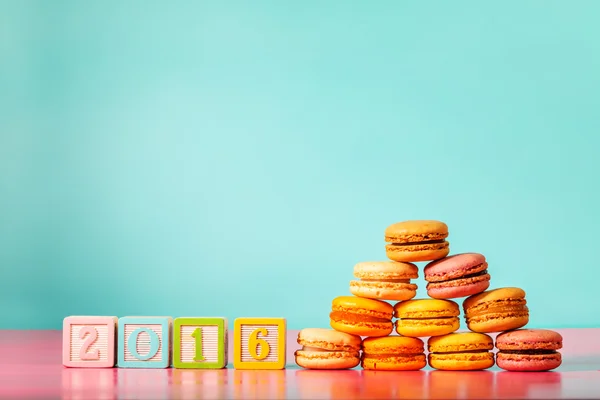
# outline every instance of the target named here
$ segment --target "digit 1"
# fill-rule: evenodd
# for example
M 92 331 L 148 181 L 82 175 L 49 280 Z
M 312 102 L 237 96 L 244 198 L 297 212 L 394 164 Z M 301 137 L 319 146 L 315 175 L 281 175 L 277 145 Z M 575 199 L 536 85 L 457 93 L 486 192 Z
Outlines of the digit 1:
M 94 327 L 90 326 L 85 326 L 80 329 L 79 334 L 80 339 L 85 339 L 80 349 L 79 356 L 81 360 L 99 360 L 99 349 L 92 349 L 89 353 L 88 351 L 89 347 L 97 340 L 98 332 Z
M 194 361 L 198 362 L 202 361 L 206 361 L 202 353 L 202 329 L 203 328 L 199 327 L 195 329 L 191 335 L 195 340 L 195 354 Z

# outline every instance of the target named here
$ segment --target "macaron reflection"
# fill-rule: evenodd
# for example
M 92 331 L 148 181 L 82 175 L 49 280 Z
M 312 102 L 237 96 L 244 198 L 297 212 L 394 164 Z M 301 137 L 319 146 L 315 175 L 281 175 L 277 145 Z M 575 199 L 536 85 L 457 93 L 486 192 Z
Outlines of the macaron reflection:
M 435 370 L 429 372 L 428 376 L 429 380 L 429 398 L 436 399 L 451 399 L 464 398 L 481 399 L 492 398 L 494 391 L 494 373 L 489 371 L 445 371 Z
M 298 386 L 293 389 L 296 393 L 289 393 L 290 398 L 299 399 L 350 399 L 359 397 L 363 397 L 362 392 L 363 383 L 361 379 L 360 371 L 356 370 L 297 370 L 295 373 L 295 380 Z
M 231 393 L 225 398 L 234 399 L 281 399 L 286 398 L 286 370 L 233 370 L 233 376 L 230 383 Z
M 381 371 L 363 370 L 361 373 L 363 390 L 362 394 L 363 398 L 368 399 L 423 399 L 428 398 L 427 391 L 427 373 L 424 371 L 396 371 L 392 372 L 386 371 Z

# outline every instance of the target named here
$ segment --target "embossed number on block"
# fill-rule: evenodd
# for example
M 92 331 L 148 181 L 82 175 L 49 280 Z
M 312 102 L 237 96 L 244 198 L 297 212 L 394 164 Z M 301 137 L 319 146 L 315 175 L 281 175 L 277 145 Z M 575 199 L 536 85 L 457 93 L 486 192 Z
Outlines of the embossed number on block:
M 67 367 L 87 368 L 85 367 L 98 368 L 104 367 L 109 368 L 114 367 L 116 359 L 115 354 L 115 344 L 117 317 L 113 316 L 69 316 L 64 319 L 63 324 L 63 365 Z
M 237 318 L 234 323 L 234 368 L 239 369 L 281 369 L 285 368 L 286 360 L 286 320 L 283 318 Z
M 188 317 L 174 319 L 173 364 L 175 368 L 219 369 L 224 368 L 227 364 L 227 320 L 223 318 Z
M 118 328 L 118 367 L 123 368 L 166 368 L 170 367 L 171 361 L 171 337 L 172 317 L 123 317 L 119 319 Z

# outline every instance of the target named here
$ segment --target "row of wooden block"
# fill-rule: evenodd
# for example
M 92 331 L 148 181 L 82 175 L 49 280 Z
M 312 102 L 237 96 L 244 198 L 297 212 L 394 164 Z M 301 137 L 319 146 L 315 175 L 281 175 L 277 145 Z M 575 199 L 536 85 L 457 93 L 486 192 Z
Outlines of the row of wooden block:
M 228 319 L 217 317 L 183 317 L 179 318 L 151 316 L 143 317 L 87 316 L 69 316 L 63 320 L 63 365 L 67 367 L 83 368 L 87 367 L 152 368 L 170 368 L 219 369 L 228 366 Z M 286 362 L 286 320 L 282 318 L 237 318 L 234 322 L 234 369 L 284 369 Z

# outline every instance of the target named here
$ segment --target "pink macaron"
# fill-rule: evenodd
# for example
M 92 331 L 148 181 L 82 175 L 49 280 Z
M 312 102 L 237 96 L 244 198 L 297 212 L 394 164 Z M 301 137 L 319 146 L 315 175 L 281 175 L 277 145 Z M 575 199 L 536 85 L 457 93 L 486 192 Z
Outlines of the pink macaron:
M 499 334 L 496 339 L 496 346 L 499 350 L 496 356 L 496 364 L 501 368 L 508 371 L 546 371 L 554 369 L 560 366 L 562 362 L 561 354 L 557 350 L 561 349 L 563 340 L 562 336 L 558 333 L 550 330 L 540 329 L 518 329 Z
M 487 272 L 487 264 L 486 259 L 482 254 L 476 253 L 464 253 L 449 256 L 445 258 L 429 263 L 424 269 L 424 275 L 427 282 L 427 292 L 430 297 L 438 299 L 447 299 L 465 297 L 486 291 L 490 284 L 490 276 Z

